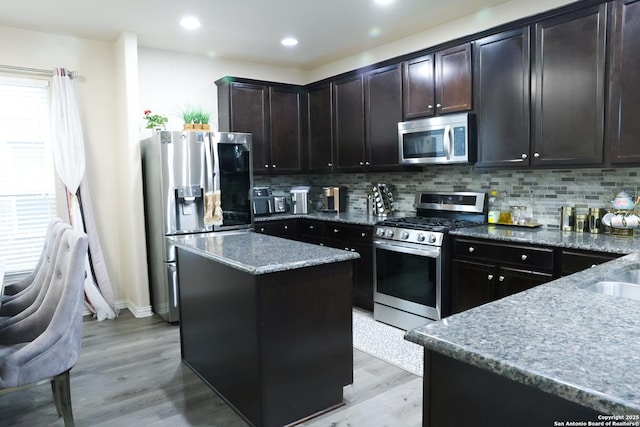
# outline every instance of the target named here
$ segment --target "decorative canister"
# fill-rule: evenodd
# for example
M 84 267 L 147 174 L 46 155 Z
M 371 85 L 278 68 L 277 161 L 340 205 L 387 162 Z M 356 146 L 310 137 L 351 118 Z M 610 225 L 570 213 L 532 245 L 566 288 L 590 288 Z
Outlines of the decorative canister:
M 560 229 L 563 231 L 574 231 L 574 226 L 575 214 L 573 206 L 565 206 L 561 208 L 560 223 Z
M 575 215 L 574 227 L 574 231 L 579 232 L 584 232 L 587 226 L 588 222 L 588 215 L 584 214 L 579 214 Z
M 589 208 L 588 224 L 589 232 L 595 234 L 600 233 L 602 229 L 602 217 L 604 214 L 604 209 L 598 208 Z

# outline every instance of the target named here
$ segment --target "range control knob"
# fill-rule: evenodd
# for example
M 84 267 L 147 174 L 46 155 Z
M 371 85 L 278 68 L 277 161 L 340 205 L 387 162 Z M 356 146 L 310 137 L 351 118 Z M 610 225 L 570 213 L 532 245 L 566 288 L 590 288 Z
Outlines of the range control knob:
M 376 231 L 376 235 L 380 237 L 384 236 L 385 233 L 383 228 L 377 228 Z
M 407 239 L 409 238 L 409 232 L 405 231 L 402 231 L 401 236 L 401 238 L 406 240 Z
M 431 243 L 435 243 L 437 240 L 436 236 L 434 234 L 430 234 L 428 238 L 428 242 Z
M 417 236 L 417 240 L 420 242 L 423 242 L 425 239 L 425 235 L 423 233 L 419 233 Z
M 386 229 L 385 236 L 388 238 L 392 238 L 394 235 L 394 231 L 390 229 L 388 229 L 387 231 Z

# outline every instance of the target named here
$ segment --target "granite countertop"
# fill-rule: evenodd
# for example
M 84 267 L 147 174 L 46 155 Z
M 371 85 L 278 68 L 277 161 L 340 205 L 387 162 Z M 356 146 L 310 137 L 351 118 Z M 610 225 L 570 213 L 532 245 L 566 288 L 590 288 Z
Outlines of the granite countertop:
M 176 246 L 254 275 L 264 274 L 355 259 L 360 257 L 358 253 L 290 240 L 247 231 L 237 231 L 234 232 L 206 233 L 168 237 Z
M 359 213 L 341 212 L 342 213 L 320 212 L 311 212 L 307 214 L 278 213 L 265 216 L 256 216 L 254 220 L 255 223 L 270 221 L 289 219 L 298 219 L 303 218 L 345 223 L 349 224 L 371 226 L 385 218 L 376 216 Z
M 408 331 L 404 338 L 426 348 L 553 394 L 604 413 L 615 414 L 640 414 L 640 301 L 604 295 L 580 288 L 626 270 L 640 268 L 640 255 L 634 253 L 534 288 Z
M 564 232 L 557 229 L 549 229 L 545 227 L 533 228 L 525 228 L 496 225 L 483 225 L 483 226 L 463 228 L 451 231 L 451 235 L 521 243 L 553 246 L 620 254 L 629 254 L 640 250 L 640 238 L 622 238 L 603 233 L 594 234 L 588 233 Z

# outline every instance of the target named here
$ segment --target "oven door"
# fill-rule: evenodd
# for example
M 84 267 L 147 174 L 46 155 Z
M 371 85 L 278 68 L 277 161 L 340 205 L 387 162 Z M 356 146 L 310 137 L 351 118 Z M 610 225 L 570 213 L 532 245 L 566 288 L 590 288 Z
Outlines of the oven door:
M 389 307 L 418 316 L 435 320 L 441 320 L 441 301 L 442 263 L 441 248 L 438 247 L 374 240 L 374 302 Z

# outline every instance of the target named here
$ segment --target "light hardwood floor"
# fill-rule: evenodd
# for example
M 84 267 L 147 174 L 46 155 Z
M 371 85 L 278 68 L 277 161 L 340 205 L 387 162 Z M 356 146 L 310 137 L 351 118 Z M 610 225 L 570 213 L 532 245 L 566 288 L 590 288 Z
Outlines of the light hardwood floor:
M 85 321 L 82 353 L 79 361 L 71 372 L 72 403 L 76 426 L 117 426 L 121 427 L 144 426 L 196 426 L 245 427 L 246 423 L 187 367 L 180 361 L 179 327 L 168 324 L 156 317 L 136 319 L 124 309 L 119 318 L 112 321 Z M 422 378 L 394 366 L 354 348 L 354 383 L 344 389 L 345 406 L 300 425 L 318 427 L 397 427 L 421 426 L 422 414 Z M 0 396 L 0 426 L 64 426 L 63 420 L 57 417 L 48 383 Z

